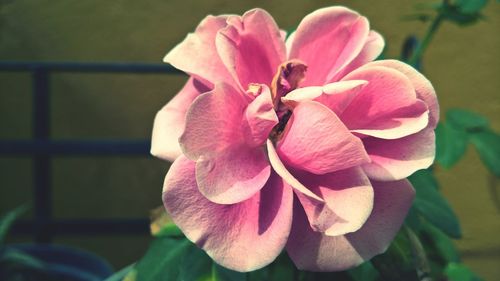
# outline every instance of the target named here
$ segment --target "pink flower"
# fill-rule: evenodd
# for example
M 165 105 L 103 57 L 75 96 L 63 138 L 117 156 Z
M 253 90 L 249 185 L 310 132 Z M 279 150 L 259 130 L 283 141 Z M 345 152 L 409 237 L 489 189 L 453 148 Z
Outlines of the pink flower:
M 366 18 L 344 7 L 332 7 L 318 10 L 305 17 L 287 40 L 267 11 L 259 9 L 250 10 L 243 15 L 207 16 L 190 35 L 166 55 L 165 61 L 190 75 L 187 85 L 156 115 L 153 133 L 152 154 L 174 162 L 166 176 L 163 193 L 163 202 L 170 215 L 188 238 L 206 251 L 217 263 L 236 271 L 251 271 L 270 264 L 284 248 L 299 269 L 317 271 L 337 271 L 353 267 L 385 251 L 399 229 L 412 202 L 414 190 L 405 178 L 417 170 L 429 167 L 434 157 L 434 130 L 439 115 L 435 92 L 428 80 L 410 66 L 395 60 L 372 61 L 381 53 L 384 43 L 382 37 L 370 29 Z

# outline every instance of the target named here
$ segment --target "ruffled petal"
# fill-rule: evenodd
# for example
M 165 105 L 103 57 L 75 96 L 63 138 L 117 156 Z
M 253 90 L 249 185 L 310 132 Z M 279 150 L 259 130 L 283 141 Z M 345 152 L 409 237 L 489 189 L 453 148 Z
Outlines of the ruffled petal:
M 197 162 L 196 169 L 197 180 L 200 191 L 205 197 L 213 202 L 221 204 L 233 204 L 247 199 L 252 196 L 263 187 L 270 175 L 270 166 L 262 146 L 267 137 L 264 132 L 269 132 L 277 122 L 277 118 L 274 113 L 269 88 L 263 92 L 252 101 L 253 96 L 242 94 L 226 84 L 217 84 L 213 91 L 199 96 L 193 103 L 186 117 L 186 128 L 180 139 L 180 143 L 186 157 Z
M 224 204 L 232 204 L 240 202 L 251 197 L 259 191 L 265 184 L 270 176 L 271 170 L 266 154 L 263 148 L 250 148 L 246 146 L 232 146 L 212 157 L 200 157 L 196 163 L 196 178 L 200 192 L 209 200 L 215 203 Z
M 342 81 L 331 83 L 321 87 L 315 86 L 299 88 L 289 93 L 281 99 L 283 103 L 293 108 L 299 103 L 305 101 L 316 101 L 326 106 L 338 116 L 340 116 L 344 110 L 352 101 L 361 90 L 368 82 L 363 80 L 350 80 L 348 81 Z
M 354 59 L 339 72 L 331 81 L 339 81 L 342 77 L 365 64 L 370 62 L 376 59 L 382 52 L 384 48 L 385 44 L 383 37 L 378 33 L 372 30 L 370 31 L 365 43 L 362 49 L 356 58 Z
M 323 232 L 328 236 L 337 236 L 356 231 L 362 227 L 372 212 L 374 193 L 370 182 L 360 167 L 356 167 L 323 175 L 316 175 L 299 171 L 293 172 L 297 177 L 306 187 L 324 200 L 325 204 L 321 206 L 314 204 L 306 197 L 299 194 L 297 195 L 307 216 L 310 226 L 314 231 Z
M 355 231 L 365 222 L 371 212 L 373 204 L 373 191 L 369 181 L 360 168 L 354 168 L 319 176 L 301 171 L 294 170 L 293 175 L 283 164 L 279 158 L 271 142 L 268 140 L 268 153 L 271 164 L 275 172 L 284 179 L 284 181 L 292 187 L 301 204 L 306 211 L 310 226 L 317 231 L 326 231 L 328 235 L 337 235 Z M 356 209 L 352 209 L 353 204 L 357 206 Z M 299 181 L 294 175 L 296 175 L 301 179 Z
M 378 66 L 366 65 L 350 73 L 342 79 L 343 81 L 354 80 L 364 80 L 369 82 L 352 101 L 340 116 L 341 119 L 348 128 L 354 132 L 385 139 L 394 139 L 410 135 L 424 129 L 428 123 L 428 109 L 425 103 L 417 98 L 413 86 L 408 78 L 398 71 L 390 68 Z
M 284 61 L 286 52 L 284 42 L 280 31 L 272 16 L 262 9 L 254 9 L 245 13 L 242 17 L 234 16 L 228 18 L 228 26 L 223 29 L 217 34 L 216 43 L 218 53 L 227 69 L 234 79 L 239 82 L 241 89 L 247 89 L 250 83 L 258 83 L 270 85 L 272 79 L 280 64 Z
M 278 118 L 275 111 L 274 111 L 272 98 L 270 90 L 266 85 L 254 85 L 260 89 L 257 92 L 258 96 L 249 104 L 245 112 L 246 123 L 248 126 L 247 132 L 245 138 L 249 146 L 259 146 L 264 144 L 274 126 L 279 122 Z
M 280 179 L 277 175 L 273 174 L 262 191 L 246 201 L 231 205 L 219 205 L 208 200 L 198 191 L 195 179 L 195 163 L 181 155 L 172 165 L 165 179 L 163 195 L 163 200 L 165 207 L 175 223 L 179 226 L 188 239 L 192 241 L 205 250 L 209 256 L 219 264 L 227 268 L 238 271 L 252 271 L 268 265 L 278 256 L 286 243 L 291 226 L 293 194 L 291 188 Z
M 302 84 L 304 86 L 316 86 L 323 85 L 331 81 L 336 75 L 340 71 L 356 57 L 360 52 L 365 44 L 369 31 L 369 24 L 366 18 L 351 10 L 344 7 L 336 6 L 317 10 L 307 16 L 302 20 L 293 36 L 293 41 L 290 42 L 289 59 L 298 59 L 304 62 L 308 67 L 308 71 L 305 79 Z
M 435 134 L 433 128 L 428 128 L 417 133 L 400 139 L 390 140 L 379 139 L 370 137 L 362 139 L 372 163 L 364 164 L 363 168 L 370 179 L 384 181 L 388 181 L 404 179 L 418 170 L 427 168 L 433 163 L 435 155 Z
M 298 169 L 305 170 L 315 174 L 323 174 L 332 172 L 367 163 L 369 159 L 363 147 L 361 140 L 352 134 L 348 130 L 334 113 L 322 104 L 312 101 L 307 101 L 298 104 L 294 109 L 292 114 L 283 133 L 282 139 L 277 142 L 277 150 L 280 157 L 284 163 Z
M 269 139 L 267 142 L 267 149 L 268 153 L 269 161 L 274 171 L 289 185 L 297 192 L 302 194 L 308 197 L 312 202 L 311 204 L 319 205 L 324 204 L 324 200 L 314 193 L 307 188 L 295 178 L 285 166 L 279 157 L 276 150 L 275 150 L 274 146 Z
M 179 138 L 183 132 L 185 127 L 186 112 L 196 97 L 205 92 L 209 91 L 209 88 L 204 85 L 200 82 L 192 78 L 190 78 L 181 91 L 156 114 L 153 127 L 151 147 L 151 154 L 162 159 L 173 162 L 182 152 L 179 143 Z
M 439 120 L 439 106 L 436 94 L 431 82 L 415 69 L 409 65 L 397 60 L 381 60 L 370 63 L 370 65 L 377 66 L 382 66 L 391 68 L 397 70 L 405 75 L 411 82 L 416 92 L 417 97 L 426 103 L 426 104 L 429 109 L 429 125 L 431 128 L 435 128 Z
M 183 71 L 204 81 L 208 84 L 213 85 L 219 82 L 224 82 L 236 86 L 235 82 L 223 64 L 217 52 L 215 44 L 216 33 L 227 25 L 226 21 L 229 16 L 214 16 L 210 15 L 203 19 L 197 27 L 194 33 L 190 33 L 183 41 L 176 46 L 165 56 L 164 61 Z
M 339 236 L 327 236 L 322 233 L 313 231 L 309 226 L 306 215 L 297 202 L 294 206 L 294 216 L 292 228 L 286 248 L 289 255 L 297 267 L 302 270 L 321 271 L 342 271 L 356 266 L 378 254 L 385 252 L 401 226 L 412 203 L 414 196 L 414 189 L 407 180 L 390 182 L 372 182 L 374 190 L 374 207 L 371 215 L 362 228 L 355 232 Z
M 206 157 L 218 154 L 230 146 L 244 142 L 243 135 L 242 125 L 245 108 L 249 105 L 250 99 L 226 84 L 217 84 L 214 90 L 201 95 L 195 99 L 187 113 L 185 129 L 179 140 L 184 154 L 192 160 L 196 160 L 202 155 Z

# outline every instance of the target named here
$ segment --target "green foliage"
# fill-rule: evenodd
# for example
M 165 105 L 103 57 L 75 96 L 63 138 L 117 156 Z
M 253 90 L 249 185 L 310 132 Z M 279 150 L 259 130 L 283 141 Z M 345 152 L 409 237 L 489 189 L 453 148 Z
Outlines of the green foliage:
M 179 274 L 181 262 L 186 252 L 190 245 L 189 241 L 182 239 L 181 240 L 168 237 L 162 237 L 154 240 L 145 255 L 137 264 L 135 268 L 137 273 L 136 278 L 137 281 L 166 281 L 175 280 Z
M 476 113 L 461 109 L 450 109 L 446 114 L 447 119 L 446 123 L 441 122 L 436 129 L 436 161 L 445 168 L 450 168 L 457 163 L 464 154 L 469 143 L 473 144 L 478 152 L 484 164 L 496 177 L 500 177 L 500 135 L 496 133 L 489 127 L 490 123 L 488 119 Z
M 415 268 L 414 261 L 412 257 L 412 249 L 411 242 L 407 235 L 400 231 L 395 238 L 388 249 L 384 254 L 374 257 L 371 261 L 373 265 L 377 270 L 383 280 L 392 281 L 402 280 L 413 281 L 419 280 L 418 275 Z
M 135 264 L 132 264 L 116 272 L 112 275 L 105 279 L 104 281 L 125 281 L 124 278 L 132 272 L 134 268 Z
M 469 111 L 461 109 L 454 108 L 447 111 L 446 114 L 447 121 L 451 123 L 455 128 L 465 131 L 472 132 L 487 129 L 490 123 L 488 119 L 476 113 Z
M 481 11 L 487 4 L 487 0 L 454 0 L 452 1 L 444 1 L 436 8 L 441 17 L 445 19 L 453 22 L 459 25 L 467 25 L 472 24 L 483 18 Z
M 440 262 L 444 265 L 451 262 L 460 262 L 459 254 L 453 243 L 451 239 L 440 230 L 429 223 L 423 223 L 422 226 L 421 237 L 423 244 L 428 246 L 429 248 L 427 249 L 428 255 L 434 257 L 431 259 Z
M 438 190 L 437 182 L 430 170 L 421 170 L 409 177 L 409 178 L 416 190 L 416 197 L 414 203 L 415 209 L 426 219 L 438 228 L 448 235 L 454 238 L 460 238 L 462 234 L 459 221 L 457 217 L 449 204 Z
M 3 216 L 0 220 L 0 246 L 2 245 L 9 230 L 13 223 L 28 210 L 28 206 L 27 205 L 23 205 L 9 212 Z
M 446 268 L 445 270 L 445 274 L 449 281 L 480 281 L 483 280 L 476 275 L 469 269 L 463 265 L 461 264 L 454 263 L 450 263 Z
M 471 141 L 476 148 L 479 154 L 481 159 L 485 165 L 496 177 L 500 177 L 500 136 L 494 132 L 490 130 L 484 130 L 484 131 L 472 134 Z
M 379 274 L 378 272 L 370 261 L 368 261 L 355 268 L 348 271 L 349 276 L 355 281 L 375 281 L 379 278 Z
M 467 147 L 468 137 L 465 131 L 457 129 L 454 127 L 446 123 L 439 123 L 436 129 L 436 161 L 446 168 L 450 168 L 457 163 L 464 154 Z

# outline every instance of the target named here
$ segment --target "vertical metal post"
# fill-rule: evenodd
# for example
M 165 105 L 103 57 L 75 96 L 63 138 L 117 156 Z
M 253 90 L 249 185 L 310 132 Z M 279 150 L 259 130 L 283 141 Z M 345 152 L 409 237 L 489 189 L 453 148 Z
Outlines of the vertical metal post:
M 46 154 L 35 154 L 33 160 L 33 175 L 34 197 L 35 235 L 35 241 L 41 243 L 49 243 L 51 240 L 51 234 L 50 225 L 52 212 L 51 207 L 51 165 L 50 156 Z M 49 74 L 47 69 L 40 67 L 33 70 L 33 137 L 37 140 L 48 140 L 50 136 L 50 106 L 49 83 Z

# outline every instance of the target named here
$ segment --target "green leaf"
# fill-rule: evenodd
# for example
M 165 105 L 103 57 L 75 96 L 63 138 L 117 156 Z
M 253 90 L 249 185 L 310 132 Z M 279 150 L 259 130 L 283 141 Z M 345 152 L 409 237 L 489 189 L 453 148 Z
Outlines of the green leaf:
M 42 261 L 20 250 L 8 248 L 1 252 L 0 261 L 0 268 L 4 268 L 7 264 L 16 265 L 20 267 L 27 268 L 31 268 L 40 271 L 46 271 L 47 265 Z
M 388 249 L 384 254 L 376 256 L 371 260 L 371 262 L 378 272 L 383 280 L 390 281 L 397 281 L 402 280 L 411 281 L 415 281 L 419 280 L 414 266 L 412 254 L 411 243 L 406 235 L 401 230 L 395 238 Z
M 439 123 L 435 131 L 436 135 L 436 161 L 442 166 L 446 168 L 450 168 L 459 161 L 464 154 L 467 148 L 468 136 L 464 130 L 460 130 L 446 123 Z
M 440 262 L 443 266 L 451 262 L 460 262 L 459 254 L 453 243 L 451 239 L 440 230 L 429 223 L 422 223 L 422 231 L 420 236 L 425 246 L 430 246 L 427 248 L 427 252 L 432 260 Z
M 127 266 L 116 272 L 104 280 L 105 281 L 122 281 L 134 268 L 135 264 L 130 264 L 132 265 Z
M 490 130 L 484 130 L 486 131 L 471 134 L 471 141 L 476 148 L 479 154 L 481 159 L 485 165 L 496 177 L 500 177 L 500 136 L 494 132 Z
M 447 276 L 449 281 L 480 281 L 483 280 L 479 277 L 467 267 L 461 264 L 455 263 L 450 263 L 446 268 L 444 271 L 445 275 Z
M 191 245 L 182 259 L 179 272 L 178 281 L 212 281 L 212 261 L 208 255 L 203 251 L 194 245 Z
M 437 182 L 432 174 L 429 170 L 421 170 L 409 177 L 409 179 L 415 188 L 416 192 L 416 197 L 414 203 L 414 205 L 418 212 L 426 219 L 445 233 L 454 238 L 461 238 L 461 228 L 457 217 L 447 201 L 446 200 L 437 189 Z
M 458 129 L 469 131 L 476 131 L 488 128 L 489 124 L 489 120 L 486 118 L 476 113 L 469 111 L 461 109 L 449 109 L 446 113 L 447 122 L 450 122 L 450 125 L 454 126 Z
M 455 4 L 462 13 L 468 14 L 472 14 L 480 12 L 485 6 L 486 5 L 488 1 L 486 0 L 455 0 Z
M 159 231 L 154 234 L 153 235 L 153 236 L 158 237 L 176 237 L 178 238 L 183 237 L 183 233 L 182 232 L 178 227 L 178 226 L 173 223 L 169 223 L 165 225 L 159 230 Z
M 233 271 L 225 268 L 215 263 L 213 263 L 212 270 L 212 281 L 245 281 L 246 279 L 246 274 L 244 273 Z
M 269 279 L 273 281 L 286 281 L 294 279 L 294 272 L 295 266 L 285 252 L 282 252 L 270 266 L 269 271 Z
M 419 233 L 422 227 L 422 224 L 420 216 L 414 205 L 415 204 L 413 204 L 410 209 L 405 220 L 405 224 L 409 226 L 415 233 Z
M 9 230 L 11 226 L 15 221 L 16 220 L 28 210 L 28 205 L 22 205 L 4 215 L 0 220 L 0 245 L 2 245 Z
M 486 2 L 485 0 L 456 0 L 452 2 L 450 1 L 443 1 L 438 7 L 437 5 L 437 10 L 442 18 L 453 22 L 459 25 L 469 25 L 474 23 L 483 18 L 481 13 L 481 9 L 485 6 Z
M 175 239 L 168 237 L 161 237 L 154 240 L 153 241 L 144 257 L 138 262 L 135 268 L 137 272 L 136 279 L 138 281 L 168 281 L 177 280 L 182 259 L 191 244 L 187 239 Z
M 348 271 L 348 273 L 353 280 L 356 281 L 375 281 L 379 278 L 379 274 L 378 272 L 372 264 L 372 263 L 368 261 L 355 268 Z

